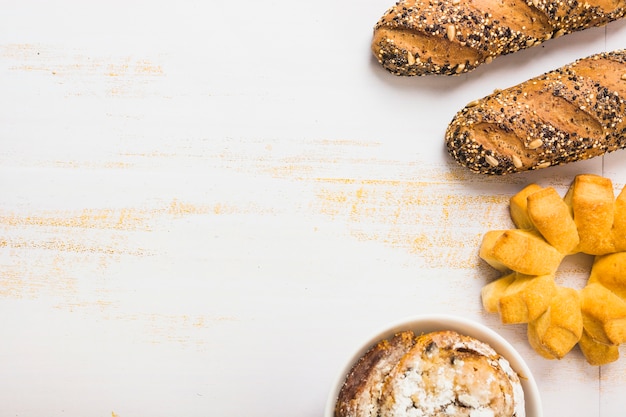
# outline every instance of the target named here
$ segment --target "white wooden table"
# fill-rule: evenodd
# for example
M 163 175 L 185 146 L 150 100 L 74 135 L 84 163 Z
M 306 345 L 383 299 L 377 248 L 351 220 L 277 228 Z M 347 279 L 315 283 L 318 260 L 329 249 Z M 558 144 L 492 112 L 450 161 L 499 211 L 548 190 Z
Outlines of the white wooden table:
M 564 37 L 495 61 L 463 77 L 398 78 L 385 72 L 368 51 L 373 24 L 391 4 L 382 0 L 295 2 L 284 1 L 194 2 L 111 1 L 96 5 L 67 0 L 50 4 L 35 1 L 5 2 L 0 15 L 0 412 L 4 416 L 190 416 L 320 417 L 333 376 L 355 347 L 388 322 L 428 312 L 459 314 L 487 324 L 509 340 L 528 361 L 541 389 L 546 416 L 620 416 L 626 407 L 626 358 L 599 369 L 586 364 L 577 349 L 560 362 L 539 358 L 526 343 L 525 326 L 504 326 L 482 310 L 478 292 L 495 273 L 477 258 L 478 243 L 486 230 L 512 226 L 507 214 L 507 198 L 529 182 L 552 185 L 563 193 L 576 173 L 595 173 L 610 177 L 618 190 L 626 183 L 626 153 L 517 176 L 489 178 L 471 174 L 451 161 L 443 148 L 443 132 L 452 115 L 470 101 L 590 54 L 626 46 L 626 21 Z M 584 285 L 583 258 L 558 271 L 561 284 L 580 287 Z

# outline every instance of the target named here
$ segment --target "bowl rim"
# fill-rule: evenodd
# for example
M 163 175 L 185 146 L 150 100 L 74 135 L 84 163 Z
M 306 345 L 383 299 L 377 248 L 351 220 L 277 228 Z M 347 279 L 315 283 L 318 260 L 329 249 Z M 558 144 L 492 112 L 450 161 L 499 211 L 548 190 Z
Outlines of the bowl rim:
M 370 348 L 379 341 L 389 337 L 403 330 L 411 330 L 422 333 L 440 330 L 452 330 L 465 335 L 473 337 L 488 344 L 498 353 L 508 360 L 511 366 L 518 374 L 524 391 L 526 417 L 543 417 L 541 398 L 535 379 L 526 362 L 516 349 L 503 337 L 495 331 L 484 324 L 468 318 L 449 314 L 423 314 L 404 318 L 391 323 L 378 330 L 350 355 L 333 380 L 325 408 L 324 417 L 334 417 L 335 405 L 339 391 L 348 373 L 356 361 Z

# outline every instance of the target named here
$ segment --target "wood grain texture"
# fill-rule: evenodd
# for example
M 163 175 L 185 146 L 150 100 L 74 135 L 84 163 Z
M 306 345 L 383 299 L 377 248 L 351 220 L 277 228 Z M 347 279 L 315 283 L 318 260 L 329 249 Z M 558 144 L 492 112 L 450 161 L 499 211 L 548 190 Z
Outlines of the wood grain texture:
M 577 58 L 624 42 L 625 26 L 620 22 L 520 55 L 505 57 L 466 77 L 406 80 L 383 74 L 368 52 L 373 23 L 389 4 L 371 2 L 272 4 L 244 0 L 235 14 L 232 5 L 185 1 L 174 6 L 133 1 L 90 6 L 71 0 L 51 5 L 28 1 L 8 5 L 0 16 L 0 193 L 0 364 L 4 377 L 0 383 L 0 401 L 6 414 L 25 416 L 171 416 L 320 416 L 333 377 L 351 351 L 377 328 L 406 316 L 431 312 L 458 314 L 486 323 L 510 340 L 528 360 L 542 391 L 546 415 L 612 416 L 623 407 L 623 361 L 602 369 L 589 368 L 577 351 L 558 363 L 538 358 L 527 344 L 524 326 L 503 326 L 480 308 L 479 291 L 495 274 L 477 258 L 477 243 L 487 229 L 510 227 L 506 200 L 530 181 L 565 190 L 576 173 L 589 172 L 610 176 L 617 185 L 626 183 L 622 153 L 534 174 L 488 179 L 465 172 L 448 159 L 443 148 L 443 131 L 454 112 L 472 99 Z M 581 268 L 575 262 L 563 269 L 566 275 Z

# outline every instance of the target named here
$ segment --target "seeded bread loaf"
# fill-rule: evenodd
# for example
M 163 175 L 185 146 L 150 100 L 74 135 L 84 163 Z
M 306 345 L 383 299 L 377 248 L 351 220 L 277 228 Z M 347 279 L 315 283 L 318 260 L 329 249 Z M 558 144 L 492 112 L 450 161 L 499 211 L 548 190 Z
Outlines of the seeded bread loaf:
M 483 174 L 500 175 L 538 169 L 596 157 L 626 147 L 626 50 L 619 50 L 586 57 L 512 87 L 502 90 L 468 104 L 454 116 L 445 133 L 445 141 L 448 152 L 457 162 L 475 172 Z
M 475 0 L 400 0 L 383 15 L 375 26 L 372 44 L 372 51 L 383 67 L 394 74 L 407 76 L 433 74 L 452 75 L 467 72 L 500 56 L 533 46 L 562 35 L 592 27 L 601 26 L 623 17 L 626 13 L 625 1 L 621 0 L 591 0 L 587 1 L 569 0 L 501 0 L 497 1 Z

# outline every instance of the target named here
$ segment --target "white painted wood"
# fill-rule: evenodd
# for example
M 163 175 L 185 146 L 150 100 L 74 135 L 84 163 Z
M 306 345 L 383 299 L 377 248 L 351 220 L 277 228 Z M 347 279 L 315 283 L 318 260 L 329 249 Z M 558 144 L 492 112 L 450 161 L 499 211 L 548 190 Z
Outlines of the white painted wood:
M 455 112 L 470 101 L 589 54 L 623 46 L 626 34 L 624 22 L 553 40 L 539 47 L 501 58 L 471 74 L 452 78 L 399 78 L 383 72 L 368 51 L 373 24 L 391 4 L 380 1 L 263 2 L 246 0 L 237 3 L 109 1 L 99 6 L 68 0 L 57 2 L 10 2 L 0 14 L 0 304 L 0 401 L 3 415 L 36 416 L 320 416 L 333 378 L 347 356 L 376 329 L 407 316 L 430 312 L 459 314 L 489 325 L 518 347 L 534 372 L 543 396 L 545 415 L 617 416 L 624 408 L 624 360 L 603 369 L 588 367 L 577 350 L 558 362 L 541 359 L 527 345 L 524 326 L 504 326 L 481 309 L 479 289 L 497 274 L 477 259 L 477 248 L 484 231 L 511 226 L 506 205 L 509 197 L 529 182 L 553 185 L 563 193 L 576 173 L 590 172 L 607 175 L 620 187 L 626 184 L 623 152 L 589 161 L 518 176 L 487 178 L 470 174 L 450 161 L 443 148 L 443 131 Z

